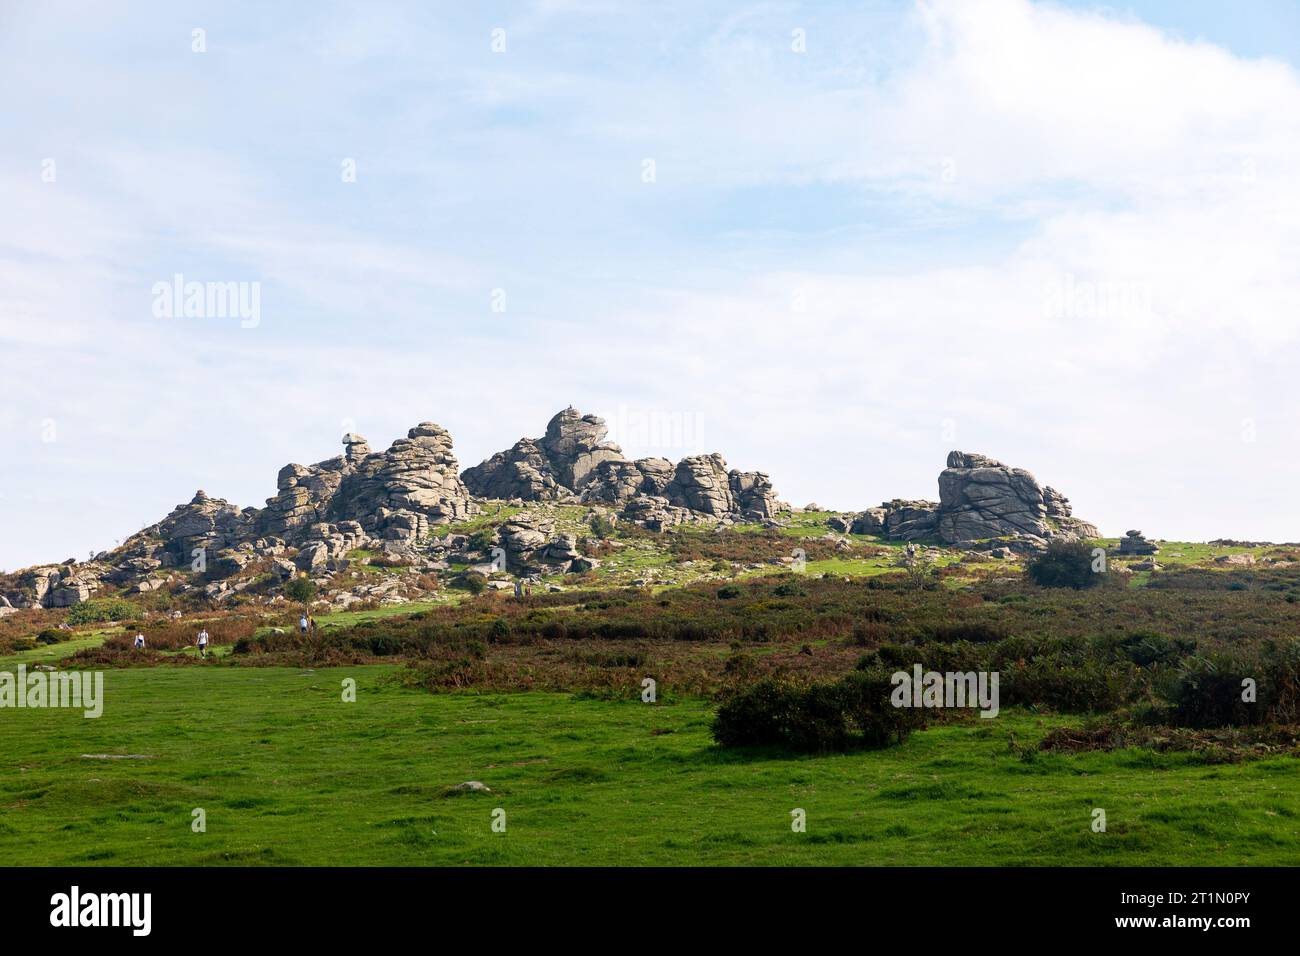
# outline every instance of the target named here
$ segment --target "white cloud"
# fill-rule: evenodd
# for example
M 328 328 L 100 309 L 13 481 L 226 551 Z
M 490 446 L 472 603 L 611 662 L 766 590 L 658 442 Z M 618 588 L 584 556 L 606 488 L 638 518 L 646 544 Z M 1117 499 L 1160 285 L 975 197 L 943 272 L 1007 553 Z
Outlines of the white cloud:
M 407 25 L 390 21 L 345 44 L 347 14 L 313 23 L 300 36 L 241 38 L 237 22 L 218 31 L 236 63 L 260 64 L 257 81 L 204 90 L 199 115 L 248 117 L 224 139 L 164 124 L 138 129 L 149 61 L 100 64 L 137 98 L 111 137 L 112 116 L 95 115 L 55 185 L 38 181 L 48 132 L 76 121 L 74 89 L 51 88 L 51 111 L 25 116 L 3 171 L 5 239 L 0 240 L 0 427 L 12 452 L 0 478 L 0 506 L 11 519 L 0 556 L 7 566 L 103 547 L 202 487 L 247 505 L 269 496 L 279 464 L 333 455 L 344 416 L 380 446 L 427 417 L 451 427 L 464 465 L 531 434 L 566 403 L 608 416 L 633 454 L 669 453 L 639 431 L 633 411 L 685 422 L 737 467 L 768 469 L 784 497 L 856 509 L 893 495 L 928 496 L 949 446 L 985 452 L 1032 469 L 1111 533 L 1136 525 L 1163 537 L 1300 538 L 1288 505 L 1300 428 L 1291 399 L 1300 309 L 1300 81 L 1289 67 L 1175 39 L 1138 22 L 1013 0 L 925 3 L 907 24 L 767 4 L 725 24 L 693 24 L 688 16 L 603 19 L 599 8 L 546 3 L 518 23 L 498 67 L 480 22 L 428 41 L 414 26 L 389 62 L 373 53 Z M 262 278 L 283 312 L 258 330 L 151 322 L 143 307 L 152 281 L 196 269 L 200 279 Z M 347 58 L 347 75 L 328 79 L 329 96 L 307 96 L 307 68 L 325 47 Z M 53 42 L 39 19 L 16 23 L 15 71 Z M 362 191 L 335 193 L 340 141 L 364 153 Z M 487 314 L 487 292 L 500 283 L 511 290 L 507 315 Z M 279 121 L 313 131 L 307 140 L 264 140 Z M 643 155 L 659 159 L 660 182 L 645 187 L 636 178 Z M 789 52 L 790 26 L 808 23 L 809 53 Z M 61 423 L 54 447 L 38 440 L 46 416 Z M 861 204 L 861 214 L 833 217 L 816 205 Z M 70 73 L 74 87 L 97 73 L 89 64 Z M 175 109 L 164 83 L 157 106 Z

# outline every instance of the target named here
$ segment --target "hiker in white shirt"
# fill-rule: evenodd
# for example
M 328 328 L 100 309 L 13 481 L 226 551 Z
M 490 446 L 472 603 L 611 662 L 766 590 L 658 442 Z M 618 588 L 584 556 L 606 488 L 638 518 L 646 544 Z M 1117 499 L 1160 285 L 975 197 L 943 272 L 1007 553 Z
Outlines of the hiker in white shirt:
M 304 613 L 300 619 L 300 633 L 304 635 L 308 632 L 309 626 L 308 616 Z
M 198 634 L 198 646 L 201 652 L 201 656 L 206 657 L 206 653 L 209 639 L 208 633 L 204 627 Z
M 145 639 L 142 633 L 137 633 L 134 640 L 134 649 L 145 649 Z

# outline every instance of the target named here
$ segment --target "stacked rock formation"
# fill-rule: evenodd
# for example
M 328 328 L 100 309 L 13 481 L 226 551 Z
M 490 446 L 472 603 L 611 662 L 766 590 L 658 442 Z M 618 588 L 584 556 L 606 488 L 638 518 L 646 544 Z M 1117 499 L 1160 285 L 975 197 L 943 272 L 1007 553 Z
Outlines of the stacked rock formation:
M 901 541 L 935 537 L 948 544 L 964 544 L 996 538 L 1013 538 L 1030 546 L 1044 546 L 1048 540 L 1091 538 L 1099 536 L 1096 527 L 1073 516 L 1068 499 L 1053 488 L 1041 486 L 1029 471 L 1008 466 L 984 455 L 952 451 L 939 478 L 940 502 L 894 500 L 857 514 L 850 527 L 854 533 L 873 534 Z
M 593 415 L 583 415 L 571 407 L 553 416 L 542 439 L 522 439 L 510 448 L 465 471 L 462 478 L 474 496 L 525 501 L 578 501 L 617 508 L 624 519 L 656 530 L 690 521 L 761 520 L 773 516 L 778 506 L 770 480 L 765 473 L 728 470 L 725 460 L 717 454 L 686 457 L 675 466 L 666 459 L 653 457 L 633 461 L 625 459 L 619 446 L 606 440 L 607 430 L 603 420 Z
M 4 597 L 17 606 L 66 606 L 87 599 L 105 582 L 149 591 L 159 570 L 186 566 L 218 578 L 235 573 L 257 558 L 272 559 L 272 569 L 281 579 L 299 570 L 316 573 L 341 564 L 349 550 L 372 547 L 408 554 L 435 526 L 473 516 L 478 511 L 460 477 L 450 435 L 441 426 L 427 422 L 417 425 L 383 452 L 373 453 L 364 439 L 351 433 L 343 438 L 344 454 L 310 466 L 290 463 L 279 471 L 277 492 L 264 509 L 246 509 L 198 491 L 190 502 L 179 506 L 161 521 L 134 534 L 111 554 L 99 555 L 93 563 L 35 569 Z M 298 550 L 293 562 L 282 556 L 290 547 Z
M 269 501 L 258 530 L 292 540 L 302 536 L 301 530 L 319 524 L 355 520 L 369 537 L 412 542 L 426 535 L 430 526 L 463 519 L 475 512 L 467 489 L 458 476 L 450 435 L 440 426 L 427 421 L 409 430 L 407 437 L 396 440 L 385 453 L 372 453 L 364 439 L 352 434 L 344 436 L 345 454 L 309 467 L 287 464 L 278 475 L 279 493 Z
M 101 588 L 103 580 L 109 569 L 98 562 L 80 563 L 69 560 L 60 565 L 46 565 L 27 569 L 18 576 L 17 588 L 0 595 L 6 606 L 21 607 L 68 607 L 89 599 Z
M 0 608 L 63 607 L 85 601 L 109 585 L 143 593 L 176 581 L 181 589 L 200 587 L 213 600 L 225 600 L 269 572 L 278 581 L 303 572 L 323 581 L 348 567 L 349 555 L 357 549 L 382 550 L 404 567 L 437 572 L 465 562 L 498 571 L 497 561 L 484 565 L 490 548 L 501 548 L 508 571 L 530 574 L 538 570 L 588 571 L 599 562 L 582 554 L 574 534 L 558 533 L 545 509 L 514 514 L 486 530 L 491 543 L 486 549 L 481 534 L 435 533 L 437 528 L 480 513 L 475 498 L 578 503 L 656 531 L 687 523 L 719 526 L 738 521 L 771 521 L 781 509 L 767 474 L 730 469 L 720 454 L 688 456 L 675 464 L 664 458 L 625 459 L 600 418 L 568 408 L 551 418 L 542 438 L 523 440 L 459 475 L 449 433 L 436 423 L 421 423 L 380 453 L 355 433 L 344 436 L 342 454 L 310 466 L 290 463 L 279 471 L 276 493 L 262 509 L 246 509 L 201 492 L 115 549 L 88 562 L 45 565 L 2 577 Z M 853 515 L 832 515 L 827 523 L 837 531 L 878 535 L 897 540 L 936 539 L 961 546 L 990 539 L 1019 550 L 1042 548 L 1051 539 L 1096 538 L 1097 528 L 1073 516 L 1068 499 L 1027 472 L 981 455 L 953 451 L 939 479 L 939 501 L 895 499 Z M 1159 549 L 1135 530 L 1120 545 L 1119 554 L 1151 555 Z M 203 582 L 168 573 L 180 567 L 205 573 Z
M 1042 487 L 1028 470 L 1010 467 L 986 456 L 955 451 L 949 454 L 946 468 L 939 477 L 940 497 L 939 535 L 947 543 L 960 543 L 1002 536 L 1024 536 L 1046 540 L 1058 537 L 1097 537 L 1096 527 L 1072 516 L 1068 499 L 1050 487 Z
M 1140 530 L 1128 530 L 1124 538 L 1120 539 L 1118 551 L 1120 555 L 1153 555 L 1159 553 L 1159 548 L 1155 542 L 1144 537 Z
M 872 508 L 860 513 L 854 518 L 850 530 L 856 534 L 869 534 L 883 536 L 893 540 L 916 540 L 935 536 L 938 523 L 938 505 L 932 501 L 893 499 L 876 508 Z
M 538 439 L 520 439 L 514 446 L 465 471 L 462 478 L 472 493 L 479 497 L 533 501 L 554 501 L 572 499 L 586 483 L 593 469 L 605 461 L 623 461 L 623 456 L 617 445 L 604 441 L 607 430 L 602 419 L 592 415 L 582 415 L 570 406 L 554 416 L 548 424 L 545 435 Z

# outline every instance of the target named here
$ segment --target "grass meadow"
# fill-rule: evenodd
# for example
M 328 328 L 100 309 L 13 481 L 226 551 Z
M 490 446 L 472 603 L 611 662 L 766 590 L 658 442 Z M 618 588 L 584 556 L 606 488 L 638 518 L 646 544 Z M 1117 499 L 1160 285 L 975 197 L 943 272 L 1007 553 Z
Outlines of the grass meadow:
M 709 737 L 713 703 L 693 697 L 653 704 L 552 693 L 430 693 L 397 685 L 393 665 L 373 664 L 328 669 L 199 667 L 116 669 L 105 673 L 105 714 L 95 721 L 68 710 L 6 710 L 0 720 L 0 851 L 9 865 L 774 865 L 1287 865 L 1300 861 L 1300 780 L 1293 757 L 1281 756 L 1230 764 L 1204 764 L 1193 754 L 1163 754 L 1144 749 L 1072 754 L 1035 752 L 1032 745 L 1049 730 L 1078 720 L 1016 711 L 930 727 L 890 750 L 825 756 L 722 750 Z M 450 788 L 473 779 L 493 792 L 460 794 Z M 342 681 L 357 681 L 356 702 L 343 702 Z M 1106 810 L 1106 833 L 1091 829 L 1096 807 Z M 806 811 L 806 832 L 792 831 L 794 809 Z M 191 828 L 197 807 L 206 813 L 206 833 Z M 505 811 L 504 833 L 491 828 L 497 808 Z

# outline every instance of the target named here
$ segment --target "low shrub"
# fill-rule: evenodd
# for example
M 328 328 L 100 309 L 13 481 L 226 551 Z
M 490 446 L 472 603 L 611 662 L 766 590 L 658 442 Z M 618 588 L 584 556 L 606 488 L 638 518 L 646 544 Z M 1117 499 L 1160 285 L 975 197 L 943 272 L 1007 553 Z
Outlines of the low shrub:
M 899 743 L 921 722 L 919 710 L 894 707 L 889 699 L 893 688 L 888 671 L 876 669 L 852 673 L 836 683 L 797 684 L 783 677 L 767 677 L 730 695 L 720 706 L 711 729 L 715 741 L 723 747 L 779 746 L 806 753 L 876 749 Z
M 1128 696 L 1133 679 L 1132 666 L 1106 665 L 1096 661 L 1087 661 L 1080 664 L 1064 664 L 1051 658 L 1039 658 L 1024 664 L 1016 664 L 1001 672 L 1001 693 L 1003 706 L 1040 706 L 1067 713 L 1097 713 L 1112 710 L 1120 706 Z
M 1092 587 L 1100 583 L 1101 575 L 1093 569 L 1092 549 L 1086 542 L 1069 542 L 1057 541 L 1049 544 L 1045 551 L 1030 559 L 1026 566 L 1026 573 L 1033 582 L 1044 587 L 1065 587 L 1080 589 Z
M 295 576 L 285 585 L 284 590 L 285 595 L 289 600 L 305 604 L 310 603 L 317 595 L 317 585 L 310 579 L 304 576 Z
M 1256 725 L 1267 722 L 1293 723 L 1300 712 L 1300 640 L 1291 639 L 1284 642 L 1270 642 L 1256 652 L 1217 652 L 1188 658 L 1171 678 L 1161 683 L 1160 690 L 1170 707 L 1169 722 L 1177 726 L 1203 728 Z
M 111 621 L 118 621 L 131 618 L 139 614 L 139 608 L 130 602 L 120 598 L 105 598 L 88 600 L 73 606 L 68 613 L 66 622 L 74 626 Z

